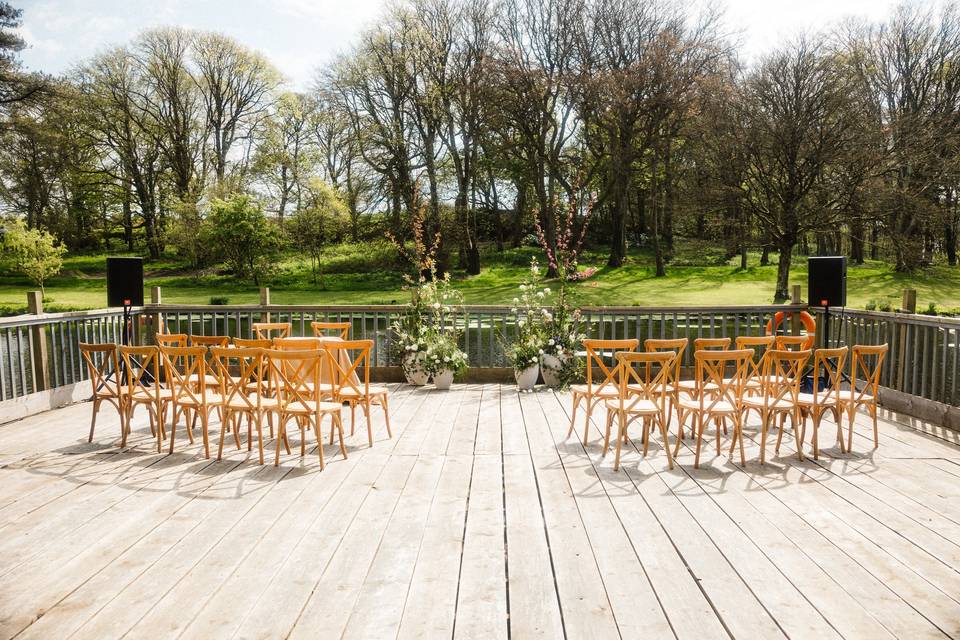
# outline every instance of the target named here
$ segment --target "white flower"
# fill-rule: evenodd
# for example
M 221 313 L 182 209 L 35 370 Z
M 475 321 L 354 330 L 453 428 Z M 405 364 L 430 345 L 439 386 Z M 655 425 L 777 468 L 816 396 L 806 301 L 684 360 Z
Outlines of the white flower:
M 544 353 L 545 353 L 543 349 L 539 349 L 539 353 L 540 355 L 544 355 Z
M 515 297 L 514 297 L 512 301 L 514 305 L 519 304 L 519 298 Z
M 543 291 L 537 292 L 537 297 L 542 299 L 543 297 L 544 299 L 545 295 Z
M 552 337 L 548 342 L 549 347 L 550 346 L 554 346 L 555 345 L 555 341 Z
M 563 354 L 564 351 L 563 347 L 558 347 L 557 352 L 558 356 L 559 355 Z
M 414 344 L 415 345 L 411 345 L 410 350 L 415 352 L 419 349 L 418 345 Z
M 551 291 L 549 287 L 545 287 L 543 291 L 547 294 L 550 294 L 550 290 Z
M 525 326 L 525 320 L 522 320 L 522 319 L 518 321 L 518 326 L 522 327 Z
M 438 302 L 434 302 L 433 304 L 433 308 L 435 309 L 439 309 L 441 306 L 442 305 Z
M 444 358 L 444 362 L 450 362 L 451 360 L 452 359 L 448 356 L 445 356 Z

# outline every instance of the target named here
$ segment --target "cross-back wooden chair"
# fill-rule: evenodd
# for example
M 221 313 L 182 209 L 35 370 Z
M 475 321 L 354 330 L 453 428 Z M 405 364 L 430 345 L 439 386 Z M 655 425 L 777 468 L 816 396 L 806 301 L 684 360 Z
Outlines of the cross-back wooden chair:
M 256 322 L 251 325 L 254 338 L 259 339 L 272 339 L 276 337 L 285 338 L 290 336 L 292 329 L 292 323 L 288 322 Z
M 585 402 L 584 436 L 583 441 L 585 447 L 588 443 L 590 420 L 594 407 L 604 400 L 617 397 L 619 393 L 619 383 L 617 377 L 619 366 L 615 361 L 608 365 L 604 357 L 615 358 L 614 354 L 619 351 L 636 351 L 640 341 L 636 339 L 602 340 L 596 339 L 587 339 L 582 342 L 586 352 L 586 383 L 571 385 L 573 405 L 567 437 L 574 431 L 577 410 L 580 402 Z
M 775 452 L 779 452 L 784 427 L 788 416 L 795 436 L 798 459 L 803 461 L 799 396 L 801 381 L 804 369 L 811 355 L 810 351 L 775 350 L 769 352 L 765 358 L 761 379 L 762 389 L 760 394 L 743 398 L 744 409 L 758 409 L 761 416 L 760 464 L 765 464 L 766 442 L 772 420 L 776 417 L 781 418 Z
M 88 442 L 92 442 L 98 413 L 103 402 L 107 402 L 116 408 L 120 419 L 121 431 L 121 438 L 127 429 L 124 417 L 125 388 L 123 388 L 116 344 L 110 343 L 99 344 L 79 343 L 82 358 L 86 365 L 92 389 L 92 415 Z
M 187 345 L 188 338 L 187 334 L 156 333 L 155 340 L 157 346 L 178 347 L 186 347 Z
M 778 334 L 774 336 L 775 338 L 775 349 L 779 351 L 789 350 L 798 351 L 802 350 L 805 343 L 809 340 L 808 336 Z
M 189 337 L 190 346 L 219 347 L 225 347 L 229 345 L 231 338 L 228 336 L 213 336 L 191 335 Z
M 233 346 L 239 348 L 250 348 L 271 349 L 273 346 L 273 341 L 269 339 L 259 339 L 255 338 L 251 339 L 233 338 L 232 341 Z
M 227 425 L 233 430 L 235 440 L 238 450 L 241 446 L 239 435 L 241 417 L 247 417 L 247 449 L 252 451 L 252 429 L 254 424 L 257 432 L 259 464 L 264 464 L 263 432 L 262 427 L 264 413 L 277 409 L 278 399 L 267 395 L 265 378 L 266 364 L 265 350 L 261 348 L 223 347 L 211 347 L 211 357 L 214 374 L 218 379 L 222 406 L 224 413 L 219 440 L 217 460 L 221 460 Z
M 776 336 L 740 336 L 736 338 L 735 345 L 737 350 L 749 349 L 754 352 L 748 363 L 748 370 L 745 385 L 745 395 L 754 395 L 760 392 L 762 388 L 761 380 L 763 363 L 767 353 L 775 349 Z
M 172 394 L 173 415 L 169 453 L 174 452 L 177 417 L 181 412 L 184 416 L 189 440 L 193 444 L 193 430 L 198 417 L 200 418 L 205 458 L 209 458 L 209 424 L 211 411 L 221 406 L 222 399 L 218 391 L 214 391 L 208 384 L 199 384 L 198 381 L 207 379 L 207 347 L 160 347 L 166 373 L 167 385 Z
M 689 415 L 696 418 L 695 427 L 696 445 L 695 468 L 698 468 L 705 425 L 711 420 L 715 423 L 717 455 L 721 453 L 721 423 L 729 418 L 733 421 L 734 427 L 731 440 L 730 456 L 738 443 L 740 447 L 741 465 L 745 465 L 745 457 L 742 432 L 741 409 L 747 372 L 747 364 L 752 355 L 752 350 L 730 350 L 702 349 L 694 352 L 696 388 L 689 398 L 681 398 L 680 405 L 683 415 Z M 674 451 L 674 457 L 678 455 L 681 441 L 678 437 Z M 732 375 L 726 375 L 728 367 L 732 368 Z
M 667 388 L 667 393 L 670 404 L 667 416 L 667 428 L 669 432 L 673 415 L 677 410 L 677 405 L 679 393 L 678 384 L 681 378 L 681 371 L 684 354 L 690 342 L 687 338 L 676 338 L 674 339 L 648 339 L 644 341 L 644 349 L 648 352 L 670 351 L 675 352 L 677 356 L 674 362 Z
M 378 405 L 382 408 L 388 437 L 392 438 L 389 416 L 388 399 L 388 389 L 381 385 L 370 385 L 370 361 L 373 344 L 373 340 L 328 340 L 321 344 L 327 354 L 326 365 L 329 376 L 329 381 L 333 386 L 332 396 L 338 402 L 346 402 L 351 408 L 351 437 L 355 431 L 355 407 L 360 406 L 365 414 L 369 446 L 373 446 L 371 415 L 371 406 Z
M 340 420 L 341 403 L 322 400 L 319 388 L 320 362 L 325 355 L 321 349 L 286 351 L 273 349 L 265 352 L 269 369 L 276 383 L 277 401 L 276 411 L 279 416 L 279 426 L 276 441 L 275 465 L 279 464 L 281 442 L 286 442 L 286 424 L 292 418 L 296 420 L 300 429 L 301 457 L 306 456 L 306 426 L 312 425 L 316 438 L 321 471 L 325 468 L 321 427 L 323 417 L 331 415 L 331 435 L 336 427 L 339 434 L 341 453 L 345 459 L 347 455 L 343 440 L 343 432 Z
M 157 439 L 157 451 L 161 453 L 165 432 L 164 424 L 167 408 L 172 401 L 172 391 L 160 385 L 160 352 L 158 346 L 128 346 L 120 345 L 118 350 L 124 364 L 123 374 L 126 388 L 125 417 L 126 428 L 121 441 L 121 447 L 125 447 L 131 424 L 133 414 L 137 406 L 143 405 L 148 409 L 151 431 Z
M 837 436 L 841 452 L 845 452 L 842 430 L 842 422 L 839 395 L 842 388 L 844 368 L 849 349 L 845 346 L 831 349 L 818 349 L 814 351 L 812 372 L 813 388 L 811 393 L 801 392 L 798 397 L 803 424 L 801 432 L 801 442 L 805 441 L 806 420 L 808 416 L 813 419 L 812 444 L 814 459 L 819 459 L 819 443 L 818 432 L 822 416 L 829 411 L 833 414 L 837 427 Z M 821 379 L 823 379 L 825 388 L 819 389 Z
M 314 321 L 310 323 L 313 336 L 320 337 L 330 335 L 330 332 L 336 332 L 338 337 L 343 340 L 349 340 L 352 326 L 350 322 L 328 322 Z
M 679 425 L 678 438 L 684 438 L 685 416 L 690 414 L 681 410 L 679 403 L 680 394 L 685 394 L 691 399 L 695 399 L 699 388 L 698 381 L 695 379 L 681 380 L 676 381 L 677 411 Z M 700 337 L 693 340 L 694 352 L 708 350 L 729 350 L 731 343 L 731 339 L 726 337 Z M 702 387 L 703 391 L 712 392 L 717 390 L 712 383 L 708 383 Z
M 659 428 L 669 468 L 674 467 L 669 443 L 667 426 L 668 406 L 668 389 L 678 353 L 671 351 L 652 352 L 620 352 L 615 355 L 620 369 L 618 376 L 618 398 L 606 400 L 607 417 L 603 455 L 608 451 L 612 423 L 616 420 L 618 427 L 614 470 L 619 470 L 622 442 L 626 440 L 629 424 L 639 418 L 643 420 L 643 456 L 648 452 L 651 423 Z
M 851 348 L 851 382 L 850 389 L 841 391 L 838 395 L 842 409 L 848 413 L 848 428 L 847 451 L 852 451 L 852 440 L 856 408 L 865 407 L 873 422 L 874 442 L 874 449 L 879 446 L 877 415 L 877 401 L 879 382 L 883 364 L 889 348 L 888 343 L 879 345 L 856 345 Z M 861 380 L 863 384 L 859 385 L 857 380 Z

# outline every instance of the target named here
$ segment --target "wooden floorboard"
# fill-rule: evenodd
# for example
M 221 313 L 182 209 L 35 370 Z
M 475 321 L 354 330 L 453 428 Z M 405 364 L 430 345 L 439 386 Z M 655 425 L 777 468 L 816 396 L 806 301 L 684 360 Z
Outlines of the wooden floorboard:
M 309 433 L 303 459 L 297 432 L 279 467 L 256 464 L 256 452 L 226 443 L 223 461 L 207 460 L 181 429 L 174 455 L 158 454 L 143 414 L 126 449 L 118 449 L 119 421 L 105 405 L 92 443 L 87 443 L 91 404 L 72 405 L 0 427 L 0 638 L 451 638 L 960 638 L 960 438 L 954 431 L 881 411 L 879 447 L 874 450 L 872 420 L 857 414 L 853 453 L 840 453 L 830 421 L 820 431 L 820 459 L 798 459 L 789 429 L 778 455 L 768 441 L 768 463 L 760 466 L 756 418 L 746 428 L 746 469 L 726 457 L 730 436 L 721 434 L 724 454 L 717 456 L 712 429 L 695 470 L 693 441 L 684 440 L 672 470 L 656 434 L 644 458 L 638 428 L 632 429 L 619 472 L 602 452 L 604 411 L 594 414 L 584 448 L 582 412 L 574 436 L 567 438 L 570 395 L 543 390 L 521 394 L 509 385 L 457 385 L 447 392 L 391 385 L 391 439 L 379 408 L 372 410 L 374 447 L 367 447 L 366 421 L 360 411 L 345 461 L 324 436 L 326 470 L 320 472 L 315 438 Z M 265 446 L 271 464 L 274 441 Z

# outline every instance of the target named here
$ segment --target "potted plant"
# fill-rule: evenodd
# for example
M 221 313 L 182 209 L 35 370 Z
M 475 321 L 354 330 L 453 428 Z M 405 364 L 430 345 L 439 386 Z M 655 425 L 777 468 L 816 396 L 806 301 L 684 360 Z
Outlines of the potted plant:
M 436 389 L 449 389 L 455 377 L 463 373 L 467 368 L 467 355 L 459 348 L 455 339 L 451 336 L 436 332 L 432 332 L 428 338 L 424 355 L 424 369 L 433 380 Z
M 414 300 L 403 315 L 393 323 L 391 328 L 394 335 L 393 347 L 406 379 L 407 383 L 418 386 L 426 385 L 429 381 L 429 375 L 424 367 L 426 342 L 423 335 L 425 330 L 424 316 L 419 297 L 415 295 Z
M 557 302 L 545 316 L 544 329 L 545 340 L 540 361 L 540 369 L 545 384 L 552 388 L 566 388 L 579 374 L 582 363 L 576 356 L 576 351 L 585 336 L 580 332 L 580 313 L 578 309 L 571 310 L 565 294 L 565 287 L 561 284 Z
M 513 342 L 508 348 L 506 352 L 513 369 L 516 382 L 519 390 L 528 391 L 533 389 L 538 379 L 540 372 L 540 359 L 542 351 L 540 341 L 532 336 L 526 340 Z

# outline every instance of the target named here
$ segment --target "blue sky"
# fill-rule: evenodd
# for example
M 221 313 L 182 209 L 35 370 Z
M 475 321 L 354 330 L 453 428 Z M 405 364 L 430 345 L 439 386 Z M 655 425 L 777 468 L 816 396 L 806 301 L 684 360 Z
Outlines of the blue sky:
M 358 32 L 375 21 L 385 2 L 380 0 L 11 0 L 24 10 L 22 33 L 30 46 L 21 56 L 27 68 L 57 74 L 104 48 L 125 42 L 145 28 L 161 25 L 175 25 L 223 32 L 266 54 L 296 89 L 309 86 L 314 70 L 350 46 Z M 749 59 L 801 30 L 814 30 L 849 15 L 882 18 L 894 4 L 894 0 L 728 0 L 726 14 L 729 27 L 741 32 L 743 50 Z

